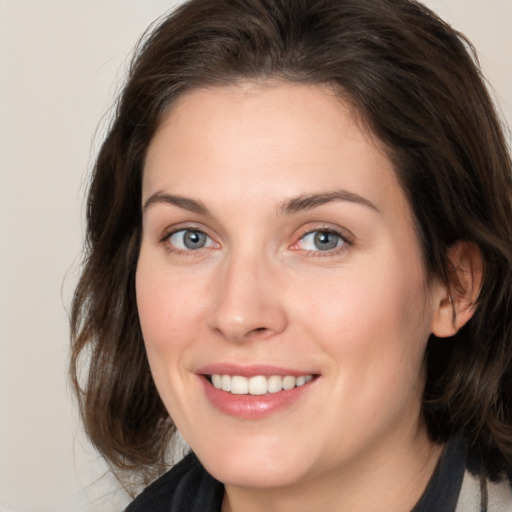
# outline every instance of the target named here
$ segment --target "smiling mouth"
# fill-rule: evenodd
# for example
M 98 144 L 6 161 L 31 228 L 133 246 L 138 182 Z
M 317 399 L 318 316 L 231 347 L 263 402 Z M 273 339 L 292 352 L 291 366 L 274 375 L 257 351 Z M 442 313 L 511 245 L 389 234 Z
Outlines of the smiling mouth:
M 247 378 L 243 376 L 222 374 L 213 374 L 206 377 L 215 388 L 235 395 L 263 395 L 276 393 L 290 390 L 296 387 L 300 387 L 310 382 L 314 379 L 314 375 L 290 376 L 284 376 L 276 375 L 266 376 L 260 375 Z

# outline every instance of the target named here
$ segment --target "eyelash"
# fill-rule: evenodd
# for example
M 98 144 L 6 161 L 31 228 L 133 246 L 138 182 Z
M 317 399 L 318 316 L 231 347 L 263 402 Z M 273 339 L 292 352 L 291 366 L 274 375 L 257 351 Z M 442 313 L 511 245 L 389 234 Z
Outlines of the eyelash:
M 196 226 L 181 226 L 179 227 L 167 232 L 162 236 L 160 240 L 160 244 L 164 245 L 168 252 L 178 256 L 199 256 L 201 252 L 200 249 L 210 247 L 202 247 L 195 249 L 183 249 L 173 246 L 170 242 L 171 237 L 181 232 L 188 232 L 199 233 L 205 235 L 209 240 L 215 244 L 213 240 L 204 230 L 199 228 Z
M 349 247 L 354 246 L 353 237 L 349 235 L 331 227 L 324 226 L 313 229 L 308 229 L 303 232 L 298 239 L 298 241 L 294 243 L 292 247 L 298 244 L 306 238 L 306 237 L 315 233 L 326 233 L 337 236 L 341 245 L 332 249 L 322 250 L 319 249 L 315 250 L 304 250 L 306 257 L 330 257 L 338 255 L 346 251 Z
M 292 250 L 303 250 L 307 257 L 325 257 L 334 256 L 346 251 L 349 247 L 354 246 L 353 237 L 331 227 L 322 226 L 317 228 L 305 230 L 291 247 Z M 181 232 L 193 232 L 203 234 L 214 244 L 217 244 L 213 240 L 204 230 L 194 226 L 181 226 L 163 234 L 160 240 L 160 244 L 164 245 L 167 251 L 178 256 L 199 256 L 201 252 L 200 249 L 209 248 L 212 246 L 201 247 L 196 249 L 183 249 L 175 247 L 169 242 L 171 237 Z M 331 249 L 321 250 L 322 249 L 312 250 L 306 250 L 298 248 L 294 249 L 294 246 L 296 246 L 308 236 L 315 233 L 325 233 L 337 236 L 341 245 Z

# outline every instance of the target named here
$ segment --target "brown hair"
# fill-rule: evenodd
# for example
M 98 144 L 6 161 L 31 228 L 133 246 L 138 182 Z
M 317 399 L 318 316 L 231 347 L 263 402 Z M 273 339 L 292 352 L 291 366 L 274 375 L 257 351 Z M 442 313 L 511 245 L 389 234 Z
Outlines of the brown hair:
M 143 40 L 135 57 L 112 124 L 98 156 L 91 181 L 87 207 L 87 240 L 84 267 L 74 298 L 71 323 L 72 331 L 71 372 L 86 429 L 95 446 L 116 467 L 138 471 L 150 476 L 163 470 L 164 453 L 174 427 L 157 393 L 148 366 L 136 308 L 134 279 L 141 235 L 141 178 L 146 150 L 162 118 L 178 97 L 196 87 L 231 83 L 237 80 L 271 78 L 307 84 L 328 84 L 355 107 L 368 127 L 386 146 L 414 214 L 427 273 L 450 281 L 452 275 L 447 250 L 459 239 L 477 244 L 484 260 L 483 284 L 474 318 L 453 337 L 441 342 L 432 336 L 427 349 L 427 379 L 422 411 L 432 440 L 442 442 L 455 435 L 464 435 L 486 453 L 495 471 L 505 471 L 512 459 L 512 207 L 511 161 L 497 117 L 469 42 L 418 2 L 407 0 L 190 0 L 165 19 Z M 83 353 L 89 360 L 83 384 L 78 374 Z

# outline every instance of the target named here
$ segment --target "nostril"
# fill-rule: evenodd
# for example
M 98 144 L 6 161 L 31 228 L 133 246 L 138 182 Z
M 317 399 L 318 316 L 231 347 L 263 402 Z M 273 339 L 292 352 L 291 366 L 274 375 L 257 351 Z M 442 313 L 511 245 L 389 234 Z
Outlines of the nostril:
M 271 336 L 272 336 L 273 332 L 272 329 L 270 329 L 266 327 L 256 327 L 258 328 L 251 329 L 245 336 L 246 340 L 251 340 L 266 339 Z
M 252 329 L 248 332 L 248 337 L 263 335 L 266 333 L 270 332 L 270 330 L 268 328 L 264 327 L 260 327 Z

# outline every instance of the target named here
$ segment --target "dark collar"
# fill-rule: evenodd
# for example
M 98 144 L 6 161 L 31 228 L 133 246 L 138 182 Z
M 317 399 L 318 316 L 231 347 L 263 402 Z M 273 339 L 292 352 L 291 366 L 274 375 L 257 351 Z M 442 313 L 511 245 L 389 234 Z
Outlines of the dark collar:
M 454 512 L 457 505 L 464 476 L 466 462 L 467 444 L 463 439 L 454 439 L 445 445 L 442 455 L 425 491 L 417 504 L 410 512 Z

